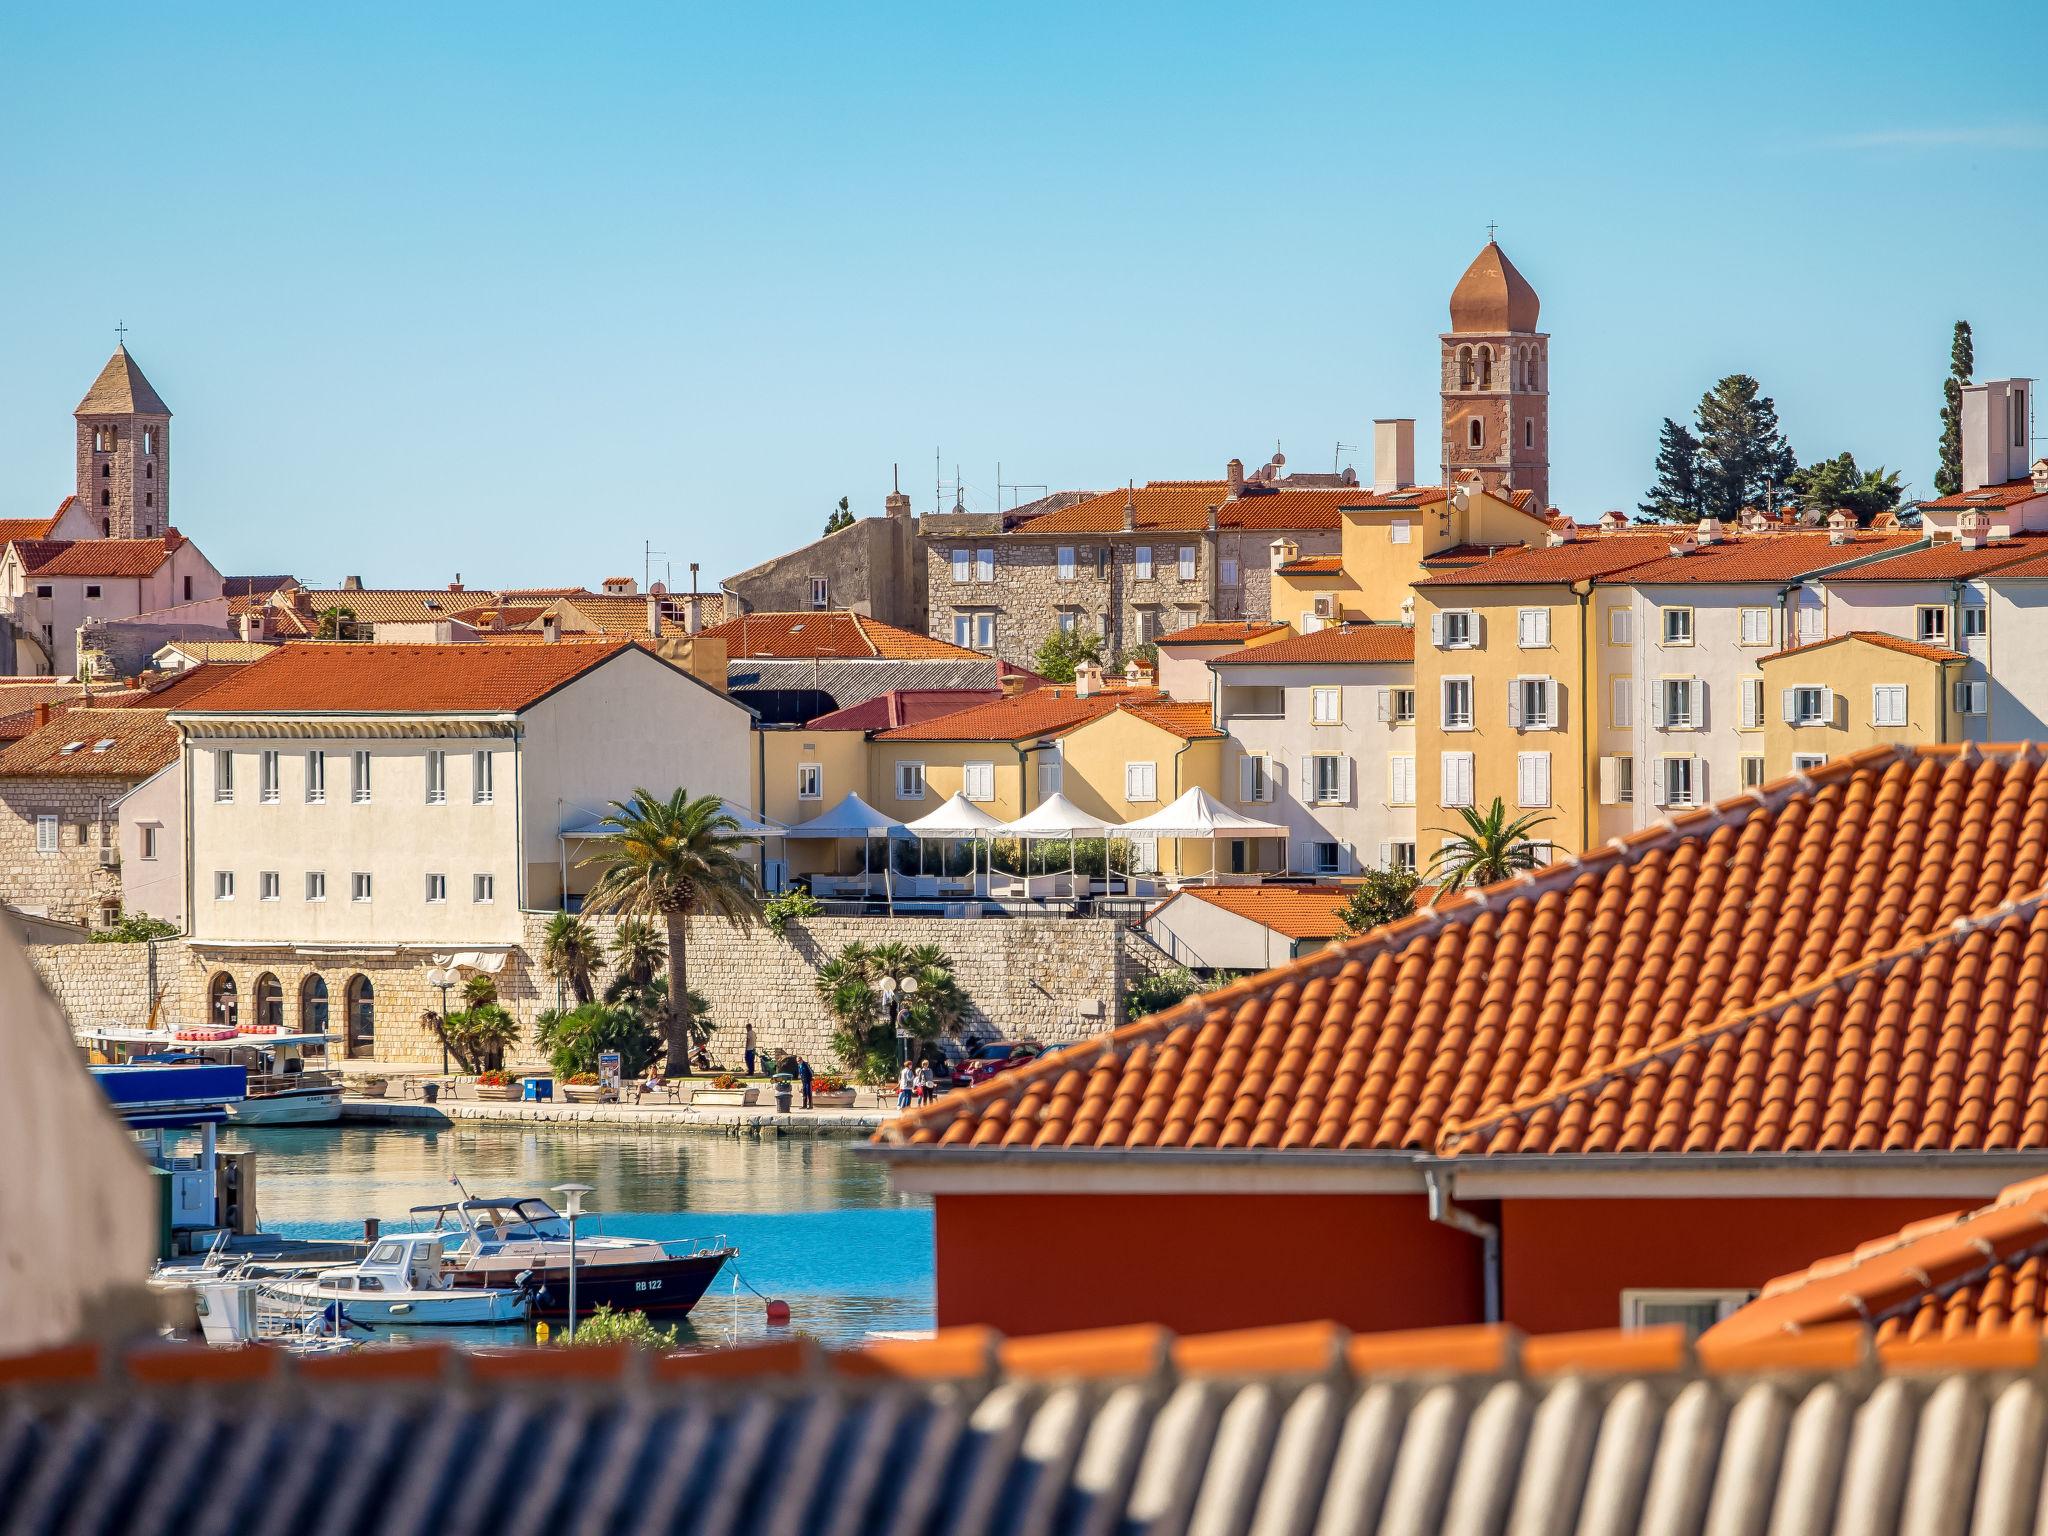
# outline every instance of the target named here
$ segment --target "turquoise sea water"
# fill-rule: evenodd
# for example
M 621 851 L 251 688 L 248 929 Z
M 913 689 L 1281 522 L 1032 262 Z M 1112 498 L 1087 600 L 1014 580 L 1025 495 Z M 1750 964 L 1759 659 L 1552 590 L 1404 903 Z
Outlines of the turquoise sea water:
M 740 1252 L 680 1330 L 683 1343 L 707 1346 L 770 1337 L 761 1301 L 745 1287 L 791 1302 L 794 1328 L 832 1344 L 854 1343 L 871 1331 L 930 1328 L 934 1305 L 932 1218 L 928 1200 L 893 1192 L 880 1165 L 856 1154 L 850 1141 L 816 1138 L 769 1140 L 573 1128 L 457 1124 L 444 1128 L 344 1126 L 266 1129 L 228 1133 L 223 1142 L 258 1152 L 258 1210 L 264 1229 L 296 1236 L 360 1237 L 365 1216 L 402 1228 L 411 1207 L 459 1198 L 449 1180 L 458 1176 L 472 1195 L 539 1195 L 560 1206 L 550 1188 L 568 1181 L 593 1185 L 584 1229 L 670 1240 L 723 1238 Z M 503 1330 L 431 1330 L 432 1335 L 482 1343 Z

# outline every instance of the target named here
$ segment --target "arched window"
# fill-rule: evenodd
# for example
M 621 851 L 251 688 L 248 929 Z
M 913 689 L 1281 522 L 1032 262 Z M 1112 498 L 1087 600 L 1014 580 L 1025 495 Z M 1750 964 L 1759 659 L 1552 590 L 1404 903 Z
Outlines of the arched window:
M 1490 389 L 1492 385 L 1492 370 L 1493 358 L 1490 346 L 1482 346 L 1478 352 L 1478 387 L 1483 390 Z
M 101 475 L 103 479 L 108 479 L 111 475 L 111 462 L 102 462 L 101 471 Z
M 1458 379 L 1459 387 L 1465 389 L 1472 388 L 1474 383 L 1474 370 L 1472 349 L 1468 346 L 1460 348 L 1458 355 Z
M 375 1054 L 374 986 L 368 977 L 360 974 L 350 979 L 345 990 L 345 1054 L 350 1057 L 367 1057 Z
M 1532 348 L 1528 353 L 1525 363 L 1525 372 L 1524 385 L 1526 389 L 1533 391 L 1538 389 L 1538 369 L 1536 351 Z
M 261 1028 L 282 1031 L 284 1025 L 284 996 L 281 983 L 275 974 L 266 972 L 258 977 L 253 988 L 254 1022 Z
M 142 449 L 145 456 L 154 454 L 154 427 L 144 427 L 142 437 Z
M 1484 447 L 1484 434 L 1483 423 L 1477 416 L 1468 420 L 1468 446 L 1476 450 Z
M 329 1026 L 329 994 L 327 984 L 321 975 L 313 972 L 304 979 L 300 987 L 301 1030 L 308 1033 L 325 1033 Z
M 236 981 L 230 973 L 223 971 L 212 977 L 208 991 L 208 1024 L 222 1028 L 239 1028 L 239 1005 Z
M 109 488 L 103 488 L 100 497 L 100 504 L 103 506 L 110 506 L 111 502 L 111 494 Z

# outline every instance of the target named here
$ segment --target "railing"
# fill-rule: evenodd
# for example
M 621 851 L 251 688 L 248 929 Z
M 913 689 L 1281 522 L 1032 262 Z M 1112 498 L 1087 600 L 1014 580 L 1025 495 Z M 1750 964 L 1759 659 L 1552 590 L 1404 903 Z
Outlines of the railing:
M 342 1086 L 339 1074 L 327 1071 L 308 1071 L 296 1073 L 251 1073 L 248 1077 L 248 1093 L 250 1097 L 260 1097 L 295 1090 L 319 1090 L 338 1091 Z

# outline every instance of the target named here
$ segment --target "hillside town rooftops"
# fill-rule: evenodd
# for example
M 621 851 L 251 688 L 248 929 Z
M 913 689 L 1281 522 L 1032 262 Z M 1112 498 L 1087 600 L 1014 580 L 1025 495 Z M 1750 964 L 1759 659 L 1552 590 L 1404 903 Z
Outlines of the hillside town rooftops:
M 1792 582 L 1840 565 L 1883 554 L 1905 551 L 1922 541 L 1916 533 L 1853 532 L 1843 535 L 1817 531 L 1728 534 L 1707 545 L 1685 540 L 1682 553 L 1667 553 L 1664 557 L 1598 579 L 1604 585 L 1740 584 Z
M 984 660 L 980 653 L 898 627 L 849 610 L 748 613 L 703 630 L 704 635 L 726 642 L 731 660 L 828 658 L 842 660 Z
M 1668 539 L 1624 534 L 1577 540 L 1555 545 L 1507 546 L 1489 551 L 1481 557 L 1418 580 L 1414 585 L 1420 588 L 1563 583 L 1599 578 L 1668 558 Z M 1427 563 L 1433 566 L 1441 562 L 1440 557 Z
M 2011 507 L 2048 495 L 2032 478 L 2024 478 L 1920 502 L 1921 510 L 1948 511 Z
M 1000 689 L 947 688 L 943 689 L 895 689 L 857 704 L 825 714 L 807 722 L 805 729 L 824 731 L 884 731 L 910 725 L 1002 698 Z
M 1829 585 L 1893 582 L 1963 580 L 2014 566 L 2048 552 L 2048 533 L 2020 533 L 2007 538 L 1988 539 L 1971 548 L 1954 539 L 1941 540 L 1919 549 L 1911 549 L 1827 575 Z
M 1348 931 L 1337 917 L 1352 893 L 1352 887 L 1335 886 L 1266 884 L 1258 885 L 1188 885 L 1147 914 L 1148 920 L 1174 901 L 1196 900 L 1259 924 L 1291 939 L 1330 939 Z
M 1759 659 L 1764 663 L 1807 653 L 1847 642 L 1861 643 L 1924 660 L 1945 663 L 1961 663 L 1969 661 L 1967 654 L 1950 648 L 1931 645 L 1878 631 L 1855 630 L 1781 650 Z
M 1062 733 L 1126 706 L 1170 703 L 1158 689 L 1111 685 L 1081 698 L 1071 686 L 1046 687 L 1012 697 L 997 699 L 878 734 L 876 739 L 886 741 L 1014 741 Z
M 2048 1148 L 2048 1113 L 2033 1085 L 2048 1071 L 2048 1042 L 2031 1022 L 2048 1008 L 2048 776 L 2038 747 L 1870 748 L 1494 887 L 1457 895 L 1398 923 L 1208 994 L 905 1115 L 877 1133 L 884 1146 L 974 1149 L 1254 1149 L 1452 1156 L 1744 1153 L 1783 1156 Z
M 1228 481 L 1156 481 L 1132 488 L 1109 491 L 1021 523 L 1013 531 L 1024 535 L 1123 533 L 1129 505 L 1135 532 L 1197 532 L 1207 528 L 1210 509 L 1215 507 L 1219 529 L 1244 531 L 1263 530 L 1336 531 L 1341 525 L 1341 511 L 1424 506 L 1443 499 L 1444 493 L 1437 487 L 1410 487 L 1382 493 L 1355 486 L 1294 487 L 1247 482 L 1234 496 Z
M 1341 555 L 1300 557 L 1282 564 L 1276 568 L 1280 574 L 1291 576 L 1320 575 L 1340 575 L 1345 573 Z
M 179 751 L 179 732 L 168 724 L 163 708 L 72 708 L 53 715 L 48 723 L 0 750 L 0 778 L 94 778 L 137 779 L 153 774 L 176 759 Z
M 1187 645 L 1241 645 L 1287 630 L 1286 623 L 1267 621 L 1210 621 L 1195 624 L 1160 635 L 1156 643 L 1163 647 Z
M 56 512 L 45 518 L 14 518 L 0 519 L 0 545 L 24 540 L 31 541 L 47 540 L 62 518 L 65 510 L 75 498 L 67 497 Z
M 262 660 L 242 667 L 181 707 L 181 713 L 195 715 L 409 713 L 464 714 L 517 712 L 533 705 L 563 685 L 634 647 L 625 641 L 548 645 L 497 645 L 485 641 L 448 645 L 383 644 L 323 641 L 286 643 Z
M 1284 666 L 1330 664 L 1381 664 L 1413 662 L 1415 652 L 1413 627 L 1395 624 L 1356 624 L 1333 627 L 1228 653 L 1211 661 L 1211 667 Z

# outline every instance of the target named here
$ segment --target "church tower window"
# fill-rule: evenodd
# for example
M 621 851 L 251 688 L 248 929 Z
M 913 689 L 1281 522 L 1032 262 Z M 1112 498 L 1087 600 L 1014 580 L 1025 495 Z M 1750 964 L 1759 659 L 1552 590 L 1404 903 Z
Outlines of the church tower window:
M 101 465 L 101 476 L 103 479 L 110 478 L 111 472 L 111 466 L 110 462 L 103 462 Z
M 155 450 L 154 445 L 154 427 L 144 427 L 142 437 L 142 450 L 145 456 L 153 455 Z
M 1533 417 L 1524 419 L 1524 448 L 1533 449 L 1535 445 L 1535 425 Z
M 1482 390 L 1492 389 L 1492 366 L 1493 360 L 1492 351 L 1489 346 L 1483 346 L 1478 349 L 1478 387 Z
M 102 488 L 100 495 L 100 504 L 103 506 L 111 506 L 111 494 L 109 489 Z
M 1484 430 L 1483 423 L 1478 417 L 1473 417 L 1468 422 L 1468 446 L 1474 449 L 1478 449 L 1484 447 Z
M 1474 386 L 1474 369 L 1472 349 L 1468 346 L 1460 349 L 1458 355 L 1458 380 L 1460 388 L 1469 389 Z

